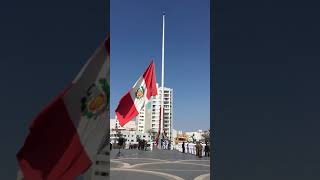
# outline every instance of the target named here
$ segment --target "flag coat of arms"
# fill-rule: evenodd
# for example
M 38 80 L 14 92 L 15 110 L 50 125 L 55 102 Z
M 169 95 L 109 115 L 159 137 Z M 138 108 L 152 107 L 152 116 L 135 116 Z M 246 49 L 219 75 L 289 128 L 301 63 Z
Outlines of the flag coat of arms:
M 64 90 L 46 107 L 41 111 L 31 124 L 29 133 L 23 146 L 17 154 L 18 163 L 25 180 L 73 180 L 88 170 L 94 162 L 105 135 L 109 130 L 109 75 L 110 53 L 110 39 L 108 34 L 104 43 L 99 47 L 88 61 L 69 87 Z
M 157 91 L 156 80 L 154 62 L 152 61 L 144 73 L 137 81 L 128 93 L 127 93 L 121 98 L 117 108 L 115 111 L 120 124 L 122 127 L 128 122 L 138 115 L 140 110 L 141 110 L 144 105 L 145 102 L 150 99 L 151 96 L 155 96 L 157 95 Z

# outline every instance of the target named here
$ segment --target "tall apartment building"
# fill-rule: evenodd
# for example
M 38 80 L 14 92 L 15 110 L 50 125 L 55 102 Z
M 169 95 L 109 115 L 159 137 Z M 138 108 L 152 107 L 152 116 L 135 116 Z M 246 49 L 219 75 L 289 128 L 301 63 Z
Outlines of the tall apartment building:
M 167 134 L 168 138 L 172 140 L 172 132 L 173 110 L 173 89 L 168 88 L 164 87 L 164 90 L 162 90 L 161 86 L 159 89 L 158 87 L 158 94 L 157 96 L 151 98 L 145 105 L 140 112 L 137 118 L 138 120 L 138 131 L 142 133 L 147 133 L 151 130 L 158 133 L 159 127 L 160 113 L 161 97 L 164 91 L 164 118 L 163 116 L 164 125 L 163 129 Z

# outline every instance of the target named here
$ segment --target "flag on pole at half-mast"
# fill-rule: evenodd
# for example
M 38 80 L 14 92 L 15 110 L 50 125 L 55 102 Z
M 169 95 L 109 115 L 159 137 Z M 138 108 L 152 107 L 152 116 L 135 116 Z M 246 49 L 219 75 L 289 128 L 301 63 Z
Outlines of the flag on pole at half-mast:
M 122 127 L 128 122 L 138 115 L 140 110 L 141 110 L 144 105 L 145 102 L 150 99 L 151 96 L 156 96 L 157 94 L 156 78 L 155 71 L 154 62 L 152 61 L 144 73 L 138 80 L 134 85 L 129 92 L 128 92 L 121 98 L 117 108 L 115 111 L 120 124 Z
M 95 160 L 97 152 L 105 134 L 109 129 L 109 75 L 110 53 L 110 39 L 108 34 L 106 39 L 89 59 L 78 75 L 71 84 L 71 85 L 64 90 L 46 107 L 36 116 L 31 125 L 29 133 L 23 146 L 17 154 L 18 163 L 25 180 L 73 180 L 80 175 L 87 171 Z

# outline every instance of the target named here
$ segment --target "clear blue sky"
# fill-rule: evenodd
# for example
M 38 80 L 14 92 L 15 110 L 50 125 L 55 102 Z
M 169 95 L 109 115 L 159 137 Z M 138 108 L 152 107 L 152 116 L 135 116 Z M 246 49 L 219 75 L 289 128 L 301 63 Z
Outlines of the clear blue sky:
M 173 115 L 174 119 L 173 126 L 174 129 L 190 131 L 200 129 L 208 129 L 210 124 L 210 90 L 210 66 L 209 68 L 210 60 L 210 0 L 204 0 L 199 1 L 193 0 L 185 0 L 181 1 L 177 0 L 152 1 L 144 0 L 137 1 L 127 0 L 112 0 L 110 5 L 111 9 L 111 75 L 111 117 L 114 118 L 114 111 L 120 99 L 143 73 L 152 58 L 155 60 L 156 68 L 157 82 L 161 84 L 161 53 L 162 31 L 162 12 L 166 11 L 166 30 L 165 53 L 165 86 L 173 89 L 174 108 Z

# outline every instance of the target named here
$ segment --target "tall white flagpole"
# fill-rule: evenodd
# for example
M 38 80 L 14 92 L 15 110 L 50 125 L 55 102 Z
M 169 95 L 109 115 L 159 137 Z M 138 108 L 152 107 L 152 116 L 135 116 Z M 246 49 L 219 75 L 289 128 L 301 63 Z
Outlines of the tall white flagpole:
M 163 109 L 164 101 L 164 47 L 165 31 L 165 12 L 163 12 L 163 25 L 162 42 L 162 67 L 161 84 L 161 88 L 162 92 L 161 99 L 161 125 L 160 134 L 161 140 L 163 136 L 164 120 L 163 115 L 164 107 Z M 160 143 L 161 145 L 161 142 Z

